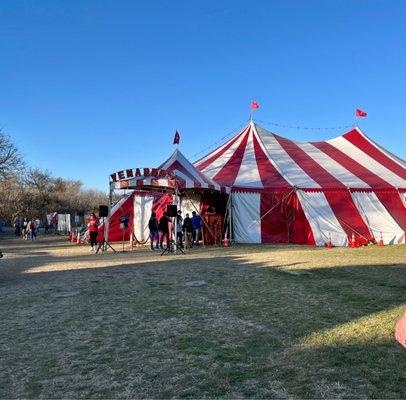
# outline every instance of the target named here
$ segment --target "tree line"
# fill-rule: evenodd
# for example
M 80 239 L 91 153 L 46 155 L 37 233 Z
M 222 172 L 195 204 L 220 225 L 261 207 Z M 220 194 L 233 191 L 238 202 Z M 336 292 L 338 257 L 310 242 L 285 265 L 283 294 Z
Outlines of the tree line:
M 0 219 L 10 225 L 16 216 L 32 218 L 39 218 L 45 222 L 45 215 L 52 212 L 74 214 L 75 212 L 82 213 L 89 213 L 97 210 L 99 204 L 107 204 L 107 194 L 99 190 L 87 189 L 83 188 L 83 183 L 79 180 L 74 180 L 58 177 L 54 177 L 50 171 L 28 166 L 10 137 L 0 130 Z

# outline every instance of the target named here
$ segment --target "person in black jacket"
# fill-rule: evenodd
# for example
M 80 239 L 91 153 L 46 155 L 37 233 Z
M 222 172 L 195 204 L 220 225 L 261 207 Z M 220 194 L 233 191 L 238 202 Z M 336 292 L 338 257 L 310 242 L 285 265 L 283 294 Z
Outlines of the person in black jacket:
M 158 221 L 156 217 L 156 213 L 152 211 L 148 224 L 149 229 L 150 233 L 150 242 L 151 250 L 154 250 L 154 240 L 156 244 L 156 249 L 160 248 L 159 247 L 159 240 L 158 225 Z
M 185 234 L 185 246 L 187 247 L 191 247 L 193 242 L 193 234 L 194 230 L 193 226 L 189 213 L 186 213 L 186 215 L 183 221 L 183 230 Z
M 161 234 L 160 241 L 160 248 L 163 249 L 163 242 L 164 238 L 166 238 L 166 242 L 167 248 L 169 245 L 169 226 L 170 218 L 167 213 L 168 212 L 164 212 L 162 217 L 160 218 L 158 228 Z

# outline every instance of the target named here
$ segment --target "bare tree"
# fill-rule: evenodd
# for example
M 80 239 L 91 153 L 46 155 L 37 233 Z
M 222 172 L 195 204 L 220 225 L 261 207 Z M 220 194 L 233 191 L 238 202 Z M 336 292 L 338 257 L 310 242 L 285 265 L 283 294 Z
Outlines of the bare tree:
M 24 164 L 23 160 L 17 148 L 8 136 L 6 136 L 0 129 L 0 178 L 5 179 L 19 171 L 23 168 Z

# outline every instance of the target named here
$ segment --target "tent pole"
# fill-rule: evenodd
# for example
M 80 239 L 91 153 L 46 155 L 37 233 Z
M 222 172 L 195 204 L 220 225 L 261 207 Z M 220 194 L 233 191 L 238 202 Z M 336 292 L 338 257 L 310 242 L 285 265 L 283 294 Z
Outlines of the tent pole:
M 230 243 L 234 241 L 233 222 L 233 205 L 232 192 L 230 192 L 230 215 L 229 219 L 230 231 Z
M 112 197 L 112 193 L 111 182 L 109 182 L 109 187 L 108 206 L 108 215 L 104 225 L 105 230 L 104 235 L 105 240 L 108 242 L 109 240 L 109 227 L 111 211 Z

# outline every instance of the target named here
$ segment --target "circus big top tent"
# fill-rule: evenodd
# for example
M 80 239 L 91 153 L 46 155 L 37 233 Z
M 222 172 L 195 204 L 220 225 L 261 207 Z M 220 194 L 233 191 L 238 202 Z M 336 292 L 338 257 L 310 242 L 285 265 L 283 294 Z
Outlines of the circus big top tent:
M 252 121 L 240 132 L 223 145 L 196 162 L 195 167 L 204 175 L 221 185 L 232 187 L 232 209 L 234 239 L 241 243 L 291 243 L 324 245 L 330 241 L 335 246 L 346 246 L 353 237 L 360 243 L 382 241 L 386 244 L 404 243 L 406 227 L 406 163 L 370 140 L 358 127 L 343 135 L 330 140 L 315 142 L 299 142 L 290 140 L 270 132 Z

